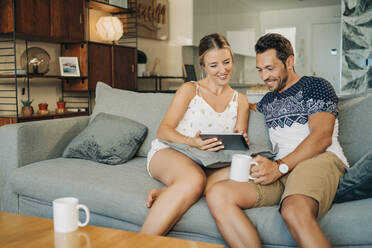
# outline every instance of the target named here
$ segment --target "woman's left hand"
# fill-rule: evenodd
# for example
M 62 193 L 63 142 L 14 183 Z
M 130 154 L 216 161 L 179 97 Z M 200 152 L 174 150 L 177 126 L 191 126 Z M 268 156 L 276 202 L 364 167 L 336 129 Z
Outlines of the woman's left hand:
M 250 142 L 248 136 L 246 132 L 245 132 L 243 133 L 242 133 L 248 145 L 250 145 Z
M 243 135 L 248 145 L 250 145 L 250 142 L 248 137 L 247 132 L 245 132 L 235 129 L 234 131 L 235 133 L 239 133 Z

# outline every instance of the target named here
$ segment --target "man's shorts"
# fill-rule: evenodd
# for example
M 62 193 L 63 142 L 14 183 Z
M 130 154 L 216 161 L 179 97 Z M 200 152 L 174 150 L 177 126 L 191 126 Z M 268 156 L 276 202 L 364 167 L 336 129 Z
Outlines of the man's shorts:
M 340 177 L 344 174 L 346 166 L 344 164 L 333 152 L 324 152 L 312 158 L 299 163 L 294 169 L 275 182 L 269 185 L 262 185 L 256 184 L 252 181 L 248 182 L 255 188 L 257 195 L 257 199 L 255 207 L 268 206 L 281 204 L 284 199 L 289 196 L 298 194 L 308 196 L 316 200 L 319 204 L 318 216 L 316 217 L 319 219 L 323 217 L 330 207 L 333 201 L 338 185 Z

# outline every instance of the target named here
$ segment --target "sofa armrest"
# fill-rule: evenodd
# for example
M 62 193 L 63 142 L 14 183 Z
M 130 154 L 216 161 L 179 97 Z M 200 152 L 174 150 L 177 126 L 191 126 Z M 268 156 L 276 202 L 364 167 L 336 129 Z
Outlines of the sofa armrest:
M 89 120 L 89 116 L 85 116 L 81 117 L 64 118 L 31 122 L 13 124 L 11 125 L 5 125 L 0 127 L 0 192 L 2 192 L 5 182 L 12 170 L 26 165 L 31 163 L 49 159 L 56 158 L 61 156 L 65 148 L 73 138 L 77 136 L 88 124 Z

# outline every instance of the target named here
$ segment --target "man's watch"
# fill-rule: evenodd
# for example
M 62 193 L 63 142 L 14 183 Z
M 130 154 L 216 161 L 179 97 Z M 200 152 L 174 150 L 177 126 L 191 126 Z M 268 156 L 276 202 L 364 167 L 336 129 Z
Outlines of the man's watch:
M 289 169 L 288 165 L 284 163 L 281 159 L 277 159 L 279 160 L 274 161 L 278 164 L 280 173 L 284 175 L 285 174 L 289 171 Z

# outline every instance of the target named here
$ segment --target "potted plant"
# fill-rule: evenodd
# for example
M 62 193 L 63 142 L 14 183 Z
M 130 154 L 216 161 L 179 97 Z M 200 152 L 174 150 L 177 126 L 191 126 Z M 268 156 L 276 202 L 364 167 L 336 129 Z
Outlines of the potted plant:
M 62 113 L 66 112 L 66 106 L 65 108 L 66 103 L 63 99 L 63 97 L 59 97 L 59 98 L 56 104 L 57 104 L 56 114 L 57 113 Z
M 25 116 L 31 116 L 34 112 L 33 107 L 31 105 L 33 101 L 34 100 L 21 100 L 22 105 L 23 105 L 21 110 L 21 114 Z
M 142 51 L 141 50 L 137 50 L 137 76 L 145 76 L 146 74 L 146 68 L 147 58 L 146 54 Z
M 46 103 L 40 103 L 38 104 L 39 110 L 40 111 L 38 111 L 40 115 L 43 115 L 48 114 L 48 104 Z

